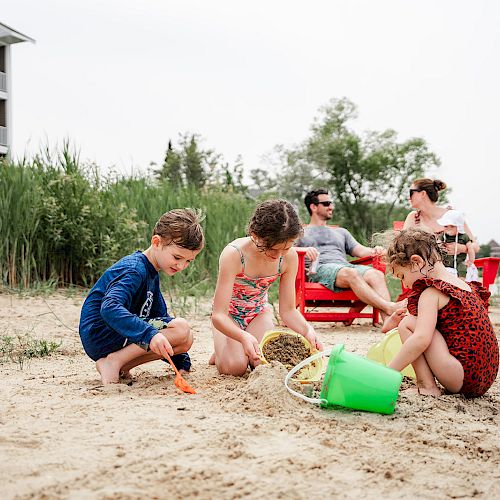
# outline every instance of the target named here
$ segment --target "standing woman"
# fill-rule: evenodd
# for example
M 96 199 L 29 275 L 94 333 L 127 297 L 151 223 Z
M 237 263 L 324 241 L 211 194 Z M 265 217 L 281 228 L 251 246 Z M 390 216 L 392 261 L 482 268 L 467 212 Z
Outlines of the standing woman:
M 435 180 L 424 178 L 413 181 L 409 191 L 409 200 L 411 205 L 414 210 L 408 214 L 404 223 L 403 229 L 416 227 L 430 230 L 437 235 L 440 240 L 445 228 L 436 222 L 442 215 L 452 207 L 443 207 L 436 204 L 439 197 L 439 192 L 446 188 L 446 184 L 440 180 Z M 465 224 L 464 228 L 466 233 L 472 241 L 474 250 L 478 252 L 480 248 L 470 228 Z M 448 254 L 454 254 L 455 250 L 455 243 L 447 243 L 446 247 Z M 457 249 L 459 253 L 466 253 L 468 248 L 464 245 L 458 244 Z

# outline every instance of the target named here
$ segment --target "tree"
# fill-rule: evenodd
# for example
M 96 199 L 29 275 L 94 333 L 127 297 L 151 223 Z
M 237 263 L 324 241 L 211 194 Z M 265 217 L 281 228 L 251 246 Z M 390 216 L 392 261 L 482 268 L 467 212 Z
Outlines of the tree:
M 161 167 L 152 171 L 159 181 L 166 180 L 173 187 L 192 187 L 196 189 L 201 189 L 205 187 L 217 187 L 225 191 L 234 191 L 245 193 L 248 189 L 243 180 L 243 163 L 241 157 L 237 157 L 233 165 L 225 162 L 222 156 L 211 149 L 205 149 L 200 146 L 201 140 L 199 134 L 185 133 L 180 135 L 177 150 L 173 146 L 170 139 L 164 161 Z
M 204 186 L 206 179 L 205 162 L 212 152 L 211 150 L 204 151 L 199 148 L 198 143 L 199 136 L 192 134 L 185 134 L 181 139 L 180 144 L 182 148 L 182 161 L 186 183 L 188 186 L 192 186 L 198 189 Z
M 476 258 L 490 257 L 491 255 L 491 248 L 489 244 L 482 244 L 484 245 L 480 245 L 480 251 L 477 253 Z
M 259 192 L 269 191 L 272 190 L 276 182 L 272 175 L 270 174 L 269 170 L 265 170 L 260 168 L 250 170 L 250 178 L 252 181 L 254 188 Z
M 223 180 L 222 184 L 223 190 L 228 191 L 233 191 L 243 193 L 247 193 L 248 189 L 244 182 L 244 167 L 243 162 L 241 156 L 238 156 L 234 165 L 230 166 L 228 162 L 222 165 L 223 176 Z
M 162 167 L 154 172 L 159 180 L 167 180 L 172 187 L 180 187 L 183 183 L 183 168 L 180 155 L 173 149 L 171 140 L 169 140 L 168 147 Z

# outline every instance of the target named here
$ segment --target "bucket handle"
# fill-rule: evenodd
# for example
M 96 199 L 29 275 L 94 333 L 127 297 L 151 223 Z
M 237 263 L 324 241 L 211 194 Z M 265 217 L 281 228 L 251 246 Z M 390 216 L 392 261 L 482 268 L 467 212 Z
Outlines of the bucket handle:
M 302 399 L 310 403 L 317 404 L 327 403 L 327 400 L 319 398 L 311 398 L 306 396 L 291 388 L 288 384 L 292 377 L 296 373 L 305 366 L 316 360 L 324 356 L 330 356 L 331 350 L 328 352 L 321 351 L 307 358 L 291 369 L 286 376 L 284 380 L 285 386 L 289 392 L 293 395 Z

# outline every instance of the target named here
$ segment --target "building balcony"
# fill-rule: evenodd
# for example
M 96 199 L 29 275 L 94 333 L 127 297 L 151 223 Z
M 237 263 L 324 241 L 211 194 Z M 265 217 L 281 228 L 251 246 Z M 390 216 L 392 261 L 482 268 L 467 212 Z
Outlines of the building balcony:
M 5 72 L 1 72 L 0 70 L 0 91 L 6 92 L 7 90 L 7 76 Z
M 8 146 L 7 137 L 7 127 L 3 126 L 0 126 L 0 147 L 3 146 L 7 147 Z

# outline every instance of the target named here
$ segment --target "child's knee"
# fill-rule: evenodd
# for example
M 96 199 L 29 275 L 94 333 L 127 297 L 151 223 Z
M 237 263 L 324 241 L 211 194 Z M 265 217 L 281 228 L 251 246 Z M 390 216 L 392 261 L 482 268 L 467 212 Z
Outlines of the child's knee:
M 176 318 L 175 323 L 175 327 L 178 341 L 178 345 L 183 347 L 184 351 L 188 351 L 192 345 L 193 341 L 193 335 L 189 323 L 183 318 Z
M 172 325 L 175 329 L 177 334 L 183 339 L 187 341 L 191 336 L 191 331 L 189 323 L 183 318 L 176 318 L 174 323 Z
M 247 370 L 248 366 L 248 362 L 246 361 L 238 360 L 226 359 L 217 363 L 217 368 L 220 374 L 236 376 L 241 376 L 245 374 Z
M 189 329 L 185 338 L 184 345 L 186 351 L 188 351 L 191 347 L 193 343 L 194 338 L 193 334 L 190 329 Z
M 398 326 L 399 329 L 405 330 L 409 330 L 413 332 L 414 329 L 416 324 L 416 320 L 415 316 L 407 315 L 401 321 Z

